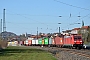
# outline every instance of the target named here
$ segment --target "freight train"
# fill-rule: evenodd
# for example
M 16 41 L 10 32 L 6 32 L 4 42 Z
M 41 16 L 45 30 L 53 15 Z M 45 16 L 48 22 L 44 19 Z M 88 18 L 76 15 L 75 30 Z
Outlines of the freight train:
M 79 48 L 79 49 L 83 47 L 83 43 L 82 36 L 80 35 L 67 35 L 69 36 L 65 35 L 63 36 L 58 36 L 47 38 L 49 37 L 45 37 L 37 39 L 27 39 L 25 42 L 24 40 L 22 44 L 21 42 L 22 45 L 31 46 L 35 45 L 36 46 L 42 46 L 43 44 L 43 46 L 56 47 L 64 47 L 75 48 Z

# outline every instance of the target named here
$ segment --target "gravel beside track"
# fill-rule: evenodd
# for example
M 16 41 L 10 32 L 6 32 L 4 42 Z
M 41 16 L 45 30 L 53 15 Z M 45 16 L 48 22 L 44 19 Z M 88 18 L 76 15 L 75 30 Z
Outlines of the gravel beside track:
M 48 48 L 50 47 L 46 47 L 34 46 L 27 46 L 31 48 L 35 48 L 45 50 L 53 54 L 53 57 L 54 55 L 57 59 L 58 60 L 90 60 L 90 50 L 82 50 L 84 49 L 80 50 L 74 49 L 62 48 L 52 47 Z

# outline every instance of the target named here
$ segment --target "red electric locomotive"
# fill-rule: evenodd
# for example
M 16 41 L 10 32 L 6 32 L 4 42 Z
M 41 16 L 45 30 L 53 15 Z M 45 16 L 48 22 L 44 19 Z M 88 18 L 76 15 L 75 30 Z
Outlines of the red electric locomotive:
M 58 37 L 55 37 L 55 45 L 59 47 L 64 47 L 75 48 L 79 48 L 79 49 L 83 47 L 83 43 L 82 36 L 80 35 L 67 35 L 69 36 L 66 35 L 61 37 L 56 36 Z
M 74 48 L 79 48 L 79 49 L 83 47 L 83 43 L 82 36 L 80 35 L 72 35 L 68 36 L 64 36 L 63 42 L 63 46 L 67 46 L 71 48 L 76 47 Z

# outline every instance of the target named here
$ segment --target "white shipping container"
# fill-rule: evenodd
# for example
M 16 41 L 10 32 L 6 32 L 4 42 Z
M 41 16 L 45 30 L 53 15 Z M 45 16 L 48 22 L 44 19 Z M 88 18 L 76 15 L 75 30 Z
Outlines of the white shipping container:
M 25 43 L 28 44 L 28 40 L 26 40 Z
M 36 44 L 38 44 L 38 40 L 34 40 L 36 41 Z
M 35 44 L 35 40 L 32 40 L 32 44 Z

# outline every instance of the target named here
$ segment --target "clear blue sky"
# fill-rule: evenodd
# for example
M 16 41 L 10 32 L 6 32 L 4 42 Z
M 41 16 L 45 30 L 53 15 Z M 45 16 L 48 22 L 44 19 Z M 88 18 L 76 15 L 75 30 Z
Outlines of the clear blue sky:
M 6 21 L 6 31 L 13 32 L 19 35 L 19 34 L 26 33 L 26 32 L 29 33 L 36 34 L 37 28 L 38 26 L 38 31 L 41 32 L 46 33 L 50 32 L 51 33 L 58 32 L 58 28 L 59 26 L 61 27 L 61 31 L 64 30 L 76 28 L 81 27 L 81 24 L 73 24 L 76 23 L 81 23 L 82 21 L 82 19 L 85 23 L 85 25 L 90 25 L 90 0 L 0 0 L 0 19 L 4 18 L 3 17 L 3 10 L 5 7 L 6 15 L 5 19 Z M 80 17 L 76 17 L 80 15 L 82 17 L 78 18 Z M 60 22 L 62 24 L 57 24 Z M 63 17 L 58 17 L 58 16 L 62 16 Z M 71 13 L 71 17 L 70 15 Z

